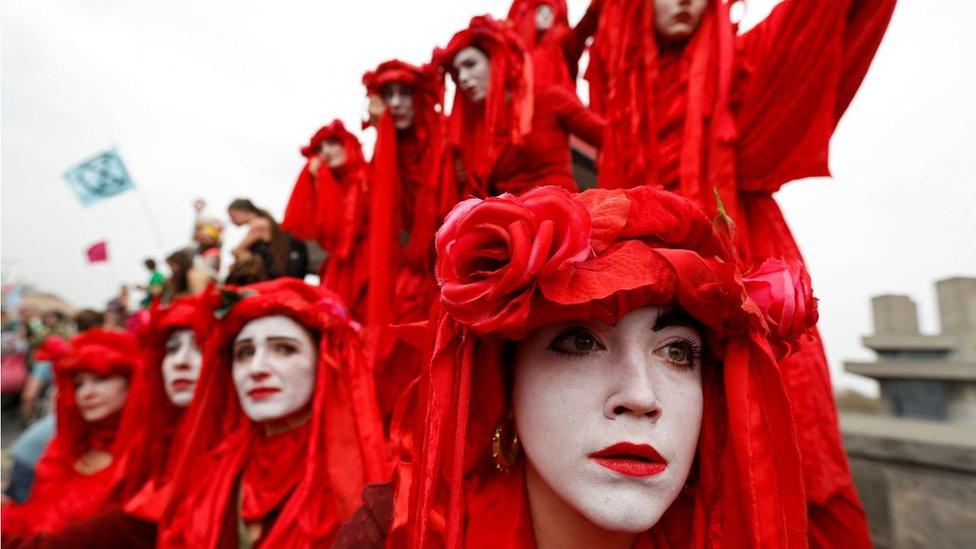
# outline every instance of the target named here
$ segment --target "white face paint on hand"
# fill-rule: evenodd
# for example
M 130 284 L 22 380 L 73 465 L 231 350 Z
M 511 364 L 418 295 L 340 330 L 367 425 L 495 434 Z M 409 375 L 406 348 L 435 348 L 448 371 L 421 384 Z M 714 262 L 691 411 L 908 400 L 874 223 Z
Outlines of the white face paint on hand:
M 701 337 L 681 315 L 663 314 L 660 307 L 647 307 L 627 313 L 614 327 L 589 320 L 548 325 L 518 345 L 514 374 L 513 403 L 516 426 L 528 462 L 529 474 L 537 474 L 545 488 L 555 494 L 556 499 L 603 530 L 622 533 L 640 533 L 654 526 L 682 489 L 694 460 L 702 417 L 703 397 L 701 382 Z
M 460 50 L 455 56 L 452 62 L 456 76 L 456 84 L 467 99 L 472 102 L 477 103 L 483 101 L 487 95 L 491 69 L 489 57 L 479 48 L 471 46 Z
M 165 391 L 172 404 L 178 407 L 187 407 L 192 400 L 200 372 L 202 361 L 202 356 L 193 331 L 186 328 L 173 330 L 165 342 L 164 355 L 161 365 Z
M 279 419 L 300 410 L 310 402 L 314 390 L 315 376 L 316 350 L 310 332 L 288 316 L 276 315 L 255 319 L 246 324 L 239 333 L 233 344 L 232 374 L 238 398 L 245 413 L 252 421 L 258 422 Z
M 541 4 L 536 8 L 535 17 L 536 29 L 539 31 L 546 31 L 552 28 L 554 21 L 554 17 L 553 8 L 547 4 Z
M 75 400 L 82 417 L 86 422 L 95 422 L 105 418 L 121 410 L 125 404 L 127 398 L 129 385 L 127 377 L 120 375 L 103 376 L 89 371 L 81 371 L 74 375 Z
M 414 91 L 412 87 L 397 82 L 393 82 L 382 87 L 380 91 L 381 98 L 388 109 L 393 119 L 396 129 L 401 130 L 409 128 L 414 125 L 415 109 L 413 98 Z
M 327 165 L 331 169 L 337 169 L 342 167 L 347 161 L 345 150 L 341 141 L 337 139 L 331 138 L 326 140 L 322 143 L 319 156 Z

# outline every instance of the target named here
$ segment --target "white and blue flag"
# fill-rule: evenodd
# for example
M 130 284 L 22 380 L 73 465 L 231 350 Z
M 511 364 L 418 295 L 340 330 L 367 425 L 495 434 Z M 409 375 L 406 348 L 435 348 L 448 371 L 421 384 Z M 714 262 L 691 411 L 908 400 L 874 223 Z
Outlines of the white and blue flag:
M 114 148 L 95 156 L 83 162 L 66 172 L 64 176 L 83 205 L 87 206 L 135 187 L 118 153 Z

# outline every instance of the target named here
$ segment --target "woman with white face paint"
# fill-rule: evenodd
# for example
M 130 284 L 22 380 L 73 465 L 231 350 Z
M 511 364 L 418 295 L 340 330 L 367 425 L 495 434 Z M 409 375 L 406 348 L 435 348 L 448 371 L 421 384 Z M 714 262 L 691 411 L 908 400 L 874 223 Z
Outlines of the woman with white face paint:
M 352 253 L 367 246 L 369 201 L 369 183 L 367 177 L 367 167 L 359 140 L 337 119 L 319 129 L 301 150 L 301 154 L 308 159 L 294 187 L 282 219 L 281 227 L 296 239 L 316 241 L 328 254 L 319 271 L 323 284 L 339 295 L 359 319 L 365 307 L 365 291 L 369 276 L 368 254 Z
M 517 34 L 507 23 L 495 21 L 489 15 L 472 18 L 468 28 L 455 34 L 447 46 L 434 52 L 432 63 L 454 79 L 457 89 L 448 122 L 448 138 L 459 165 L 456 175 L 460 183 L 441 187 L 458 189 L 452 204 L 469 196 L 483 197 L 506 192 L 519 193 L 541 184 L 559 185 L 573 192 L 577 188 L 572 175 L 569 139 L 572 134 L 596 149 L 601 146 L 605 121 L 583 106 L 573 92 L 560 85 L 547 85 L 532 78 L 532 61 Z
M 385 445 L 369 369 L 362 354 L 357 328 L 339 298 L 325 290 L 288 278 L 220 291 L 208 297 L 212 313 L 219 318 L 213 326 L 204 359 L 207 366 L 198 383 L 199 401 L 194 401 L 188 420 L 195 427 L 186 444 L 185 457 L 173 480 L 172 498 L 160 526 L 160 546 L 205 547 L 259 543 L 268 547 L 291 547 L 328 544 L 340 521 L 353 511 L 365 482 L 383 480 L 388 474 Z
M 443 81 L 430 66 L 419 67 L 397 60 L 389 60 L 364 74 L 363 83 L 370 102 L 368 124 L 376 128 L 376 140 L 370 167 L 370 217 L 369 252 L 370 278 L 364 323 L 373 335 L 369 356 L 373 359 L 378 396 L 385 424 L 389 424 L 397 398 L 418 373 L 423 361 L 418 349 L 388 328 L 392 324 L 407 324 L 425 320 L 437 294 L 436 282 L 433 277 L 431 247 L 436 223 L 446 214 L 438 204 L 445 145 L 443 137 Z M 395 355 L 396 361 L 385 360 Z
M 156 539 L 156 525 L 167 499 L 169 482 L 180 451 L 189 434 L 190 424 L 182 419 L 193 398 L 202 367 L 201 347 L 207 336 L 212 316 L 198 296 L 179 297 L 164 305 L 154 305 L 150 310 L 150 319 L 143 343 L 145 368 L 140 369 L 132 379 L 129 409 L 120 428 L 119 446 L 114 455 L 121 465 L 115 476 L 119 480 L 117 504 L 90 518 L 70 523 L 63 528 L 38 534 L 23 542 L 23 547 L 60 547 L 73 546 L 154 547 Z
M 648 186 L 626 191 L 588 191 L 575 195 L 555 187 L 541 187 L 519 196 L 471 199 L 458 205 L 438 232 L 436 243 L 441 302 L 432 357 L 416 388 L 404 398 L 405 421 L 394 426 L 400 460 L 388 509 L 373 509 L 372 517 L 392 513 L 388 547 L 714 547 L 803 547 L 806 542 L 806 518 L 796 442 L 785 392 L 769 341 L 796 336 L 773 334 L 762 309 L 749 296 L 729 252 L 734 244 L 724 220 L 713 224 L 692 202 Z M 780 277 L 781 286 L 765 285 L 766 295 L 812 308 L 812 296 L 786 284 L 792 279 Z
M 130 390 L 130 381 L 141 370 L 142 360 L 134 338 L 127 334 L 92 329 L 71 339 L 69 351 L 57 360 L 54 367 L 57 387 L 57 432 L 36 467 L 34 483 L 29 499 L 23 505 L 3 506 L 4 544 L 15 543 L 18 537 L 57 530 L 71 524 L 91 517 L 121 503 L 124 473 L 119 465 L 128 440 L 136 434 L 131 428 L 136 389 Z
M 596 29 L 603 0 L 592 0 L 587 10 L 575 27 L 569 24 L 566 0 L 513 0 L 507 19 L 512 23 L 530 54 L 532 60 L 534 83 L 538 86 L 560 85 L 575 94 L 579 61 L 586 47 L 586 42 Z

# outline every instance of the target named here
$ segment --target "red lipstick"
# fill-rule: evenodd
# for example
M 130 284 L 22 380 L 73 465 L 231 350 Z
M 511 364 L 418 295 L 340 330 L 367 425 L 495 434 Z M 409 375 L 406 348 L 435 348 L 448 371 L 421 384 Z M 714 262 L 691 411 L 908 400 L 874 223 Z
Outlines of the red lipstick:
M 191 379 L 179 378 L 172 381 L 171 386 L 176 392 L 180 392 L 188 390 L 192 388 L 195 382 Z
M 258 387 L 251 390 L 247 392 L 248 397 L 252 400 L 256 401 L 260 401 L 269 398 L 280 391 L 280 389 L 269 387 Z
M 664 471 L 668 463 L 650 444 L 639 444 L 628 442 L 619 442 L 598 452 L 592 453 L 589 457 L 605 468 L 628 476 L 639 477 L 646 477 L 656 475 Z

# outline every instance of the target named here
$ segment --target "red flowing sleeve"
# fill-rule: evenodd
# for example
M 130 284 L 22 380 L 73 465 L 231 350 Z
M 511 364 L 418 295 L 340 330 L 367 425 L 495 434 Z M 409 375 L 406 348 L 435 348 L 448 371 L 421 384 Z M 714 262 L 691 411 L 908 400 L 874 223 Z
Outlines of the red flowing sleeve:
M 838 121 L 858 88 L 872 60 L 890 19 L 896 0 L 786 0 L 755 28 L 740 37 L 738 47 L 740 78 L 733 100 L 738 107 L 737 175 L 743 191 L 773 192 L 788 181 L 805 177 L 829 175 L 828 162 L 829 141 Z
M 563 129 L 570 134 L 574 135 L 593 147 L 601 148 L 606 127 L 606 122 L 604 118 L 584 106 L 576 95 L 560 87 L 553 86 L 547 93 L 546 100 L 551 101 L 555 108 L 559 122 Z
M 595 33 L 599 19 L 599 15 L 603 0 L 592 0 L 590 5 L 575 27 L 572 28 L 565 36 L 563 40 L 563 46 L 564 54 L 570 70 L 570 74 L 575 78 L 578 71 L 578 67 L 579 61 L 586 47 L 587 40 Z

